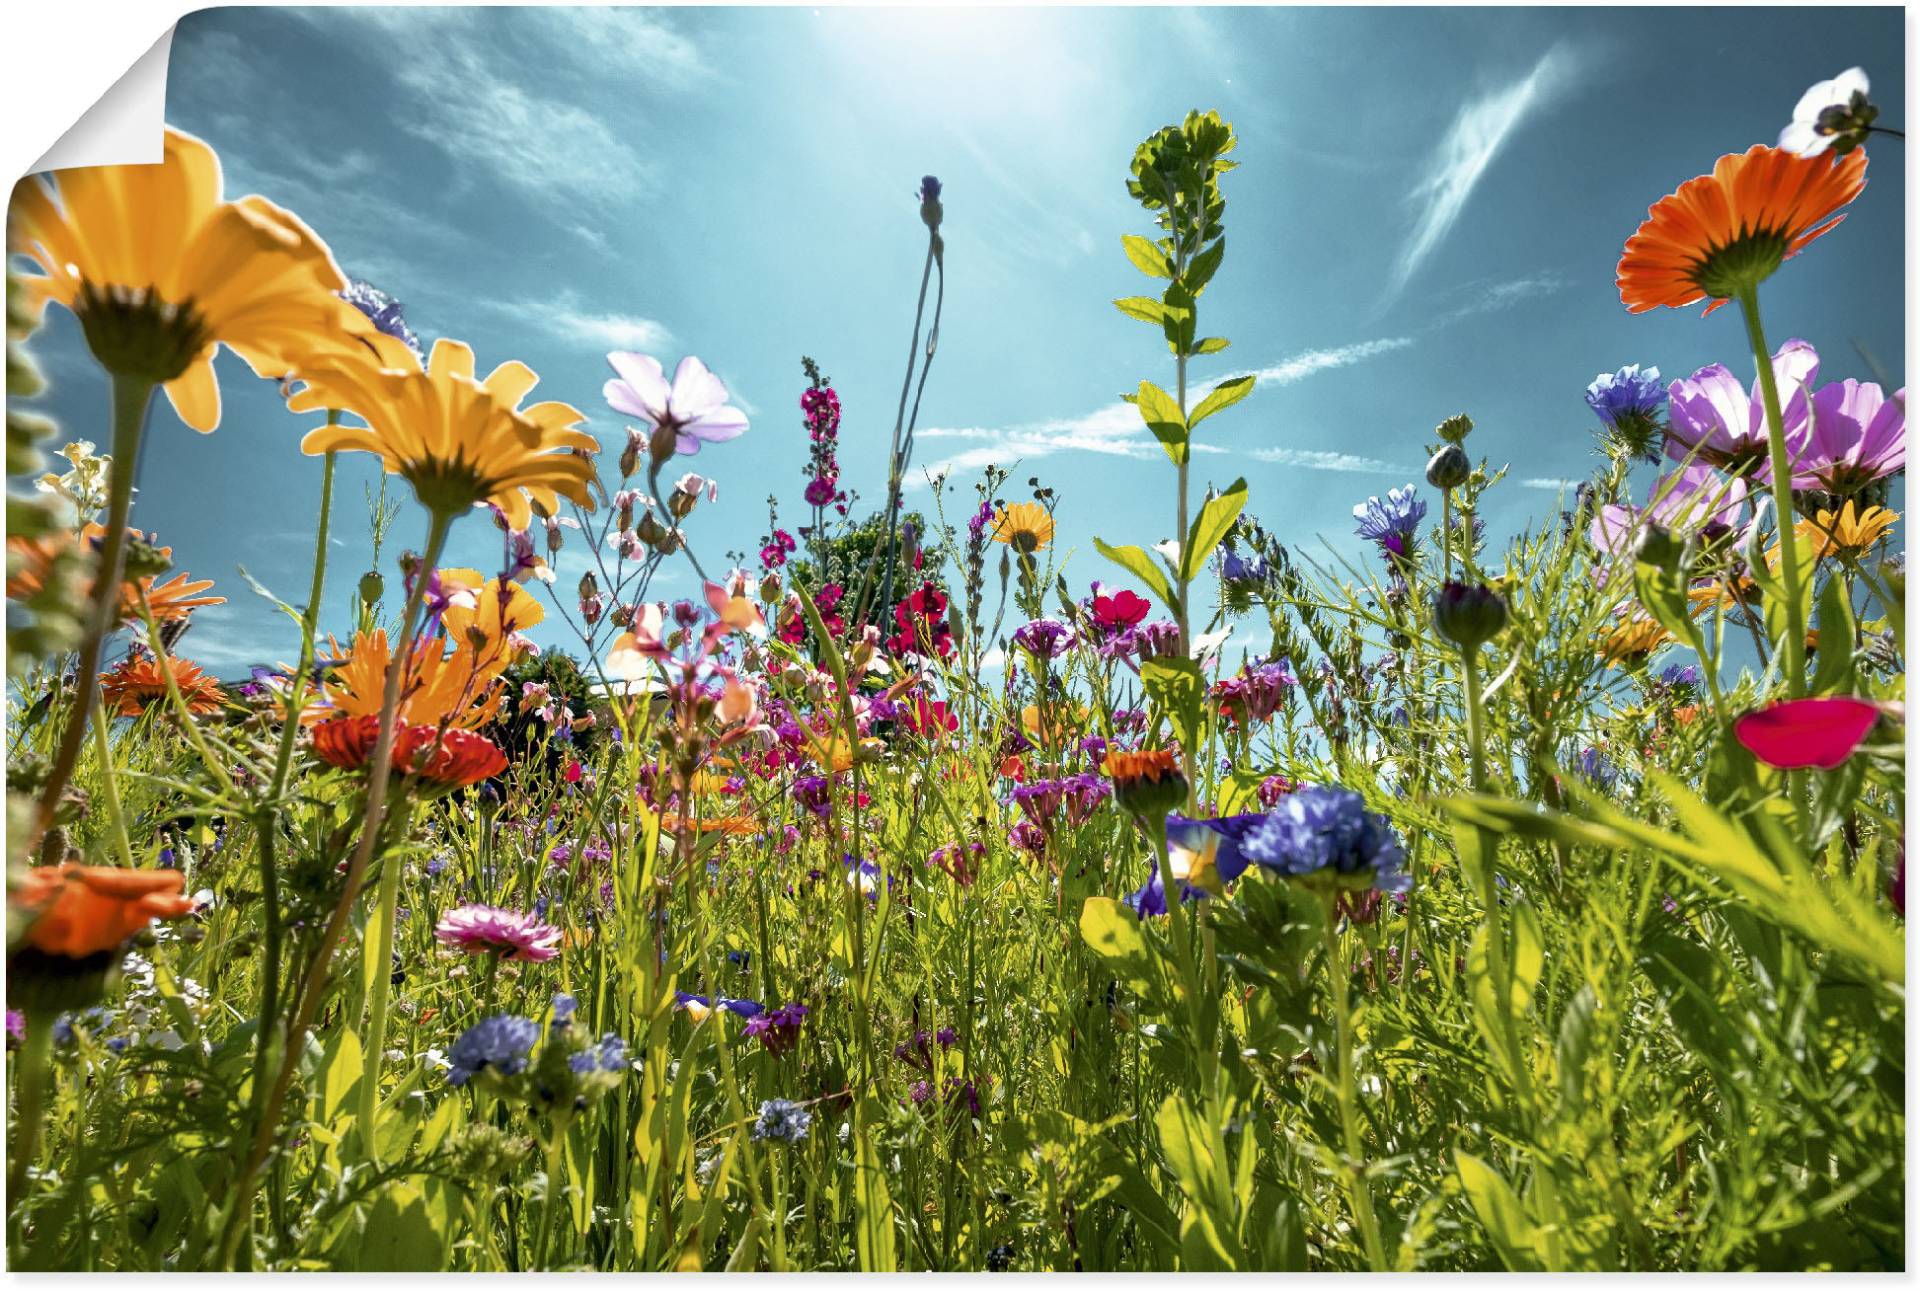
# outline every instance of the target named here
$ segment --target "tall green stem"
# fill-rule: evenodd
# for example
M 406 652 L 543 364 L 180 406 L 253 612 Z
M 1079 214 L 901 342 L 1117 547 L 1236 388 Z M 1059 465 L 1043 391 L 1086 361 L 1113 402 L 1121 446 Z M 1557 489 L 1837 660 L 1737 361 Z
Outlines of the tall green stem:
M 51 828 L 62 796 L 76 766 L 91 712 L 104 643 L 118 619 L 127 529 L 142 431 L 156 385 L 148 379 L 116 375 L 112 379 L 113 445 L 110 471 L 107 528 L 97 565 L 87 631 L 80 650 L 75 697 L 36 813 L 35 840 Z
M 96 690 L 92 706 L 92 714 L 96 748 L 101 768 L 103 794 L 106 804 L 112 833 L 122 866 L 132 868 L 134 863 L 130 841 L 119 794 L 108 733 L 108 720 L 101 697 Z
M 26 1173 L 37 1153 L 45 1112 L 44 1107 L 52 1044 L 53 1013 L 43 1005 L 27 1009 L 25 1038 L 17 1060 L 14 1117 L 15 1139 L 9 1156 L 6 1197 L 10 1220 L 15 1218 L 23 1201 Z
M 1387 1270 L 1387 1263 L 1371 1201 L 1355 1104 L 1349 989 L 1350 972 L 1343 940 L 1338 932 L 1339 914 L 1336 898 L 1327 897 L 1324 936 L 1333 997 L 1336 1031 L 1336 1088 L 1345 1159 L 1338 1170 L 1348 1195 L 1371 1270 L 1378 1272 Z
M 1782 412 L 1775 374 L 1760 315 L 1756 288 L 1748 285 L 1737 294 L 1755 359 L 1768 429 L 1768 451 L 1781 555 L 1781 575 L 1791 610 L 1786 632 L 1787 680 L 1791 699 L 1805 695 L 1805 623 L 1799 554 L 1795 539 L 1791 464 L 1787 452 Z

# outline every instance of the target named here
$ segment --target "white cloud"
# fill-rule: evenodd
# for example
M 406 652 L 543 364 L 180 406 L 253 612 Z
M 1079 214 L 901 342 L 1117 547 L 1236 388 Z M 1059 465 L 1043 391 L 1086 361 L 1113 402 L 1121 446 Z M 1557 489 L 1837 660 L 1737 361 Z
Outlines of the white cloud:
M 1277 447 L 1253 449 L 1249 455 L 1260 461 L 1307 469 L 1347 473 L 1388 474 L 1401 473 L 1404 469 L 1381 459 L 1345 452 Z
M 1520 480 L 1519 485 L 1524 488 L 1552 492 L 1560 492 L 1577 488 L 1581 482 L 1571 479 L 1552 477 L 1533 477 Z
M 473 302 L 485 310 L 537 326 L 562 341 L 605 349 L 635 350 L 656 355 L 671 369 L 671 360 L 662 353 L 672 341 L 672 333 L 664 323 L 642 316 L 597 309 L 584 303 L 577 292 L 568 290 L 549 300 L 534 301 L 482 299 Z
M 1163 451 L 1143 423 L 1135 406 L 1118 400 L 1079 417 L 1004 427 L 929 428 L 918 431 L 915 439 L 973 441 L 978 444 L 912 473 L 908 488 L 922 488 L 928 475 L 976 470 L 989 464 L 1008 465 L 1016 460 L 1028 462 L 1060 452 L 1076 451 L 1138 459 L 1156 457 Z M 1260 386 L 1287 386 L 1323 371 L 1343 367 L 1414 344 L 1411 337 L 1387 337 L 1334 348 L 1305 351 L 1272 366 L 1251 372 L 1231 373 L 1193 385 L 1189 404 L 1197 402 L 1221 382 L 1237 376 L 1253 375 Z M 1195 453 L 1226 452 L 1214 444 L 1194 443 Z
M 1567 92 L 1577 77 L 1580 61 L 1565 43 L 1555 43 L 1524 77 L 1479 96 L 1462 107 L 1407 200 L 1421 207 L 1416 223 L 1395 264 L 1388 296 L 1396 295 L 1454 226 L 1483 175 L 1519 124 Z
M 1565 290 L 1572 286 L 1571 280 L 1558 272 L 1546 271 L 1515 279 L 1474 284 L 1453 295 L 1459 301 L 1436 320 L 1436 326 L 1446 326 L 1474 316 L 1498 311 Z

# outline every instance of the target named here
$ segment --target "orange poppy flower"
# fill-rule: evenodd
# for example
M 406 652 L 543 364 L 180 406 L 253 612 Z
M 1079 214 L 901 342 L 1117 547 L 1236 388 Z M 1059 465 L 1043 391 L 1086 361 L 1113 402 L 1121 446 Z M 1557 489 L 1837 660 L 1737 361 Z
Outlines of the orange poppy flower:
M 156 659 L 144 656 L 129 660 L 99 677 L 102 699 L 109 712 L 122 716 L 139 716 L 153 705 L 168 702 L 167 676 Z M 217 712 L 224 706 L 224 695 L 217 680 L 207 675 L 196 665 L 186 660 L 169 657 L 165 664 L 191 713 L 199 715 Z
M 1712 173 L 1690 180 L 1649 209 L 1648 218 L 1628 240 L 1617 270 L 1617 285 L 1628 312 L 1644 312 L 1659 306 L 1683 307 L 1711 297 L 1706 314 L 1765 279 L 1782 263 L 1840 222 L 1838 211 L 1857 197 L 1864 187 L 1867 158 L 1859 149 L 1838 160 L 1827 155 L 1804 158 L 1778 147 L 1756 145 L 1744 153 L 1721 156 Z
M 436 726 L 401 724 L 392 753 L 392 767 L 404 774 L 413 774 L 442 787 L 464 787 L 501 773 L 509 763 L 501 750 L 488 738 L 456 727 L 439 734 Z M 337 718 L 320 723 L 312 731 L 315 754 L 328 764 L 345 769 L 359 769 L 371 762 L 379 730 L 378 714 L 367 716 Z
M 19 912 L 31 918 L 24 943 L 46 954 L 81 959 L 115 949 L 155 919 L 176 919 L 192 912 L 194 901 L 184 895 L 185 875 L 175 870 L 138 870 L 68 864 L 30 869 L 9 899 Z

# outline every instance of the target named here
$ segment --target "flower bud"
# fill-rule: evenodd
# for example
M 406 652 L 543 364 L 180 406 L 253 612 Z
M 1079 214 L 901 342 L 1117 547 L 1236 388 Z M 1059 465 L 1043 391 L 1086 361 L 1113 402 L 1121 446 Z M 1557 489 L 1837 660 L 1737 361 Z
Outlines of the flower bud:
M 1447 442 L 1430 459 L 1426 469 L 1426 478 L 1430 485 L 1443 491 L 1456 488 L 1467 482 L 1471 472 L 1471 464 L 1467 456 L 1456 442 Z
M 364 605 L 370 607 L 377 605 L 382 598 L 384 591 L 384 578 L 377 570 L 370 569 L 361 576 L 358 585 L 358 593 Z
M 1677 572 L 1685 561 L 1686 545 L 1661 524 L 1647 523 L 1641 532 L 1635 545 L 1635 558 L 1637 563 L 1649 564 L 1667 573 Z
M 664 464 L 674 456 L 677 444 L 677 431 L 672 421 L 664 421 L 653 430 L 648 440 L 648 452 L 652 464 L 657 467 Z
M 650 511 L 641 517 L 636 532 L 641 541 L 650 547 L 658 547 L 669 532 Z
M 1470 417 L 1463 413 L 1448 418 L 1435 429 L 1440 438 L 1450 444 L 1459 445 L 1474 428 L 1474 424 Z
M 684 519 L 692 513 L 698 501 L 698 493 L 677 488 L 668 496 L 667 507 L 675 519 Z
M 1442 636 L 1465 650 L 1471 650 L 1493 639 L 1506 626 L 1508 611 L 1505 601 L 1494 589 L 1482 584 L 1468 585 L 1450 581 L 1434 596 L 1433 613 L 1435 628 Z
M 759 586 L 759 596 L 762 603 L 770 605 L 781 597 L 782 589 L 781 579 L 777 573 L 769 571 L 762 575 Z

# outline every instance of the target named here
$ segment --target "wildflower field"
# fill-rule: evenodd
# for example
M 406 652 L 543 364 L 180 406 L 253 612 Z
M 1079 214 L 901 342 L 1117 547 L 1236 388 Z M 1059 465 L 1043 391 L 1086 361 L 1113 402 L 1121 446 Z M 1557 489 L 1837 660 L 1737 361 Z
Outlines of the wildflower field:
M 61 171 L 20 181 L 8 210 L 7 1253 L 14 1270 L 1655 1270 L 1904 1269 L 1904 399 L 1769 311 L 1769 281 L 1899 249 L 1849 240 L 1874 150 L 1902 148 L 1854 72 L 1812 90 L 1782 141 L 1701 162 L 1620 236 L 1620 307 L 1703 309 L 1725 361 L 1670 381 L 1645 360 L 1592 382 L 1593 471 L 1507 542 L 1490 542 L 1481 514 L 1507 481 L 1458 408 L 1384 444 L 1410 481 L 1353 506 L 1364 562 L 1328 558 L 1241 480 L 1208 482 L 1196 446 L 1258 395 L 1253 375 L 1198 378 L 1210 286 L 1232 278 L 1226 239 L 1276 236 L 1234 200 L 1234 127 L 1197 110 L 1113 161 L 1140 218 L 1108 233 L 1139 276 L 1136 410 L 1165 455 L 1163 513 L 1107 516 L 1068 570 L 1054 520 L 1071 480 L 939 479 L 918 511 L 902 497 L 947 301 L 942 184 L 929 175 L 915 195 L 926 244 L 902 395 L 843 443 L 840 394 L 812 357 L 794 373 L 799 414 L 747 414 L 702 360 L 610 352 L 603 390 L 551 390 L 514 356 L 416 336 L 385 292 L 344 275 L 325 241 L 328 213 L 229 193 L 210 145 L 169 128 L 162 164 Z M 136 463 L 170 448 L 149 415 L 163 397 L 191 429 L 223 434 L 219 346 L 283 396 L 285 451 L 323 460 L 309 588 L 282 608 L 284 662 L 226 680 L 193 662 L 195 614 L 252 589 L 183 572 L 136 515 Z M 40 389 L 34 332 L 52 308 L 74 314 L 96 366 L 102 422 L 55 426 L 20 402 Z M 704 524 L 734 452 L 790 455 L 804 488 L 758 537 Z M 336 464 L 371 453 L 387 470 L 371 571 L 329 565 Z M 844 487 L 842 452 L 889 461 L 887 493 L 870 512 Z M 497 568 L 447 565 L 448 534 L 495 526 Z M 667 571 L 688 570 L 697 597 L 662 600 Z M 577 583 L 553 574 L 562 552 L 592 561 Z M 534 648 L 537 623 L 577 644 Z

